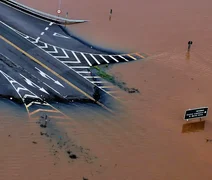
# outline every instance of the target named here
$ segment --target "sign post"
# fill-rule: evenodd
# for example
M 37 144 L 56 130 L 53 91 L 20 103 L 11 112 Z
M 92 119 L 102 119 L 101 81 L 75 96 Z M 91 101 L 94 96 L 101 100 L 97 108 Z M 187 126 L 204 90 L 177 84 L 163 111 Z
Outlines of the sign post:
M 60 15 L 61 11 L 59 8 L 57 11 L 58 17 Z
M 199 108 L 198 108 L 186 110 L 185 114 L 184 119 L 188 121 L 188 120 L 196 118 L 200 118 L 200 122 L 202 119 L 202 117 L 206 117 L 208 112 L 208 107 L 201 107 Z

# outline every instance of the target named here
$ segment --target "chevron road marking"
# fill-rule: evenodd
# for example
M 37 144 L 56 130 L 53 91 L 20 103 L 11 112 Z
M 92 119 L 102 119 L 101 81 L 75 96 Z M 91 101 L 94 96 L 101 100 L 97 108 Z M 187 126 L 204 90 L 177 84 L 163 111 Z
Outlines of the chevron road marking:
M 79 88 L 63 77 L 61 76 L 50 68 L 32 56 L 14 44 L 2 36 L 0 34 L 0 39 L 1 39 L 6 42 L 13 47 L 27 56 L 28 58 L 37 63 L 50 72 L 59 78 L 70 86 L 72 87 L 84 95 L 88 98 L 92 100 L 92 101 L 97 103 L 100 106 L 106 110 L 112 113 L 113 113 L 113 111 L 100 102 L 95 100 L 95 99 L 88 94 L 84 91 Z
M 69 117 L 60 111 L 58 110 L 54 107 L 46 102 L 31 91 L 15 80 L 4 72 L 0 70 L 0 73 L 7 79 L 19 96 L 22 100 L 27 111 L 29 118 L 32 119 L 32 115 L 33 115 L 39 112 L 52 112 L 61 114 L 61 116 L 60 117 L 64 119 L 70 119 L 70 117 Z M 51 110 L 49 109 L 38 109 L 31 112 L 29 108 L 33 105 L 41 105 L 45 107 L 51 108 Z M 17 84 L 19 86 L 16 88 Z M 27 101 L 30 101 L 28 104 Z M 52 116 L 53 118 L 55 117 L 53 116 Z M 26 99 L 29 98 L 31 99 Z M 40 101 L 42 102 L 39 102 Z

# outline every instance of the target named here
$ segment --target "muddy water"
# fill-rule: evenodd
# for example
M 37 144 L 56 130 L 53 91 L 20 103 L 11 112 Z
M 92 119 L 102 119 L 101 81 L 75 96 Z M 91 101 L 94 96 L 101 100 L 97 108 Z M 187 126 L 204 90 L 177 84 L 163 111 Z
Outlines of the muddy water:
M 66 132 L 80 144 L 90 149 L 99 158 L 93 165 L 80 167 L 76 170 L 74 179 L 80 179 L 79 173 L 84 174 L 90 179 L 101 179 L 105 180 L 130 179 L 167 180 L 172 179 L 195 180 L 202 179 L 206 180 L 212 178 L 211 168 L 212 162 L 210 155 L 212 148 L 211 142 L 206 142 L 205 138 L 212 138 L 211 113 L 206 119 L 205 130 L 195 133 L 181 133 L 184 124 L 183 115 L 185 109 L 202 106 L 212 107 L 211 97 L 212 87 L 210 83 L 212 78 L 211 47 L 211 21 L 212 15 L 210 9 L 212 2 L 208 0 L 186 0 L 164 0 L 102 1 L 62 0 L 62 17 L 68 11 L 70 17 L 80 19 L 91 19 L 89 23 L 68 27 L 90 41 L 108 47 L 144 52 L 150 55 L 146 60 L 113 66 L 110 72 L 117 76 L 129 86 L 140 90 L 140 94 L 124 95 L 123 100 L 126 107 L 126 112 L 122 112 L 118 118 L 107 118 L 95 112 L 89 112 L 86 119 L 86 111 L 80 111 L 83 117 L 78 119 L 74 132 L 69 123 L 60 123 L 61 127 L 65 128 Z M 18 0 L 21 2 L 47 12 L 55 14 L 59 1 L 34 1 Z M 65 172 L 71 169 L 66 163 L 62 163 L 60 168 L 64 170 L 60 178 L 66 177 Z M 188 39 L 194 42 L 190 54 L 186 52 Z M 110 7 L 114 9 L 111 21 L 108 20 Z M 49 169 L 53 173 L 59 169 Z

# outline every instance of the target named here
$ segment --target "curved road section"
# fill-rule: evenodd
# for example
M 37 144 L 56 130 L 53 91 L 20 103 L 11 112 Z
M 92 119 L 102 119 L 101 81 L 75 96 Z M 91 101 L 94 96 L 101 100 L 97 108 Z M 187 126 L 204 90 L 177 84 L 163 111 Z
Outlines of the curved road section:
M 12 7 L 22 11 L 23 12 L 35 17 L 40 18 L 44 20 L 51 21 L 55 23 L 62 24 L 71 24 L 87 22 L 87 20 L 72 20 L 65 18 L 59 17 L 42 12 L 34 9 L 22 4 L 17 2 L 13 0 L 2 0 L 0 1 Z
M 91 72 L 91 67 L 103 64 L 126 62 L 138 60 L 144 58 L 142 54 L 137 53 L 127 54 L 121 54 L 92 47 L 91 45 L 82 41 L 77 38 L 65 27 L 54 22 L 54 18 L 47 20 L 25 12 L 21 8 L 9 5 L 1 1 L 0 4 L 0 78 L 1 83 L 0 95 L 11 100 L 15 100 L 24 104 L 29 115 L 29 119 L 37 118 L 43 114 L 47 114 L 51 117 L 58 118 L 69 118 L 62 112 L 53 106 L 52 103 L 57 102 L 74 103 L 78 103 L 77 108 L 80 103 L 88 103 L 91 107 L 112 113 L 114 112 L 114 105 L 119 102 L 114 94 L 114 86 Z

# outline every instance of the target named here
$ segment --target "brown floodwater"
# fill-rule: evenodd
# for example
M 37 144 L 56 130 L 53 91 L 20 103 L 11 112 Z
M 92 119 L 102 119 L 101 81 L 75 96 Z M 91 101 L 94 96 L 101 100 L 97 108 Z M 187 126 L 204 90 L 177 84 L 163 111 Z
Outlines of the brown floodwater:
M 117 117 L 109 118 L 92 111 L 80 112 L 83 118 L 76 118 L 75 129 L 71 129 L 71 123 L 67 122 L 59 123 L 59 126 L 63 127 L 70 137 L 74 139 L 80 145 L 89 148 L 98 159 L 92 165 L 81 162 L 66 163 L 65 158 L 61 153 L 61 160 L 58 166 L 53 166 L 54 160 L 47 152 L 48 145 L 42 139 L 33 152 L 34 144 L 27 145 L 25 137 L 20 142 L 17 134 L 16 141 L 20 144 L 4 146 L 4 153 L 9 159 L 4 174 L 5 179 L 12 179 L 14 174 L 26 179 L 31 175 L 36 179 L 67 179 L 80 180 L 84 176 L 91 180 L 117 180 L 121 179 L 128 180 L 140 179 L 149 180 L 207 180 L 212 179 L 211 167 L 212 161 L 210 154 L 212 150 L 212 142 L 205 139 L 212 139 L 212 124 L 210 110 L 212 104 L 211 97 L 212 87 L 210 83 L 212 79 L 212 65 L 211 61 L 212 55 L 211 47 L 212 14 L 211 9 L 212 1 L 206 0 L 159 0 L 105 1 L 89 0 L 85 1 L 79 0 L 62 0 L 61 10 L 64 17 L 67 11 L 70 18 L 92 20 L 88 23 L 80 24 L 68 27 L 74 32 L 88 40 L 99 45 L 118 49 L 143 52 L 150 56 L 144 60 L 116 65 L 110 69 L 110 73 L 116 76 L 121 81 L 126 82 L 128 86 L 139 89 L 140 94 L 122 94 L 123 103 L 127 109 Z M 185 109 L 202 106 L 209 106 L 209 112 L 208 117 L 204 119 L 206 123 L 197 132 L 181 133 L 186 123 L 183 119 Z M 38 1 L 20 0 L 19 1 L 36 8 L 56 15 L 58 1 L 54 0 Z M 11 146 L 18 149 L 18 154 L 12 153 L 13 157 L 8 157 L 7 148 Z M 22 129 L 23 133 L 28 133 L 28 128 L 21 128 L 18 132 L 15 122 L 11 130 L 17 133 Z M 187 43 L 190 40 L 194 41 L 190 53 L 187 53 Z M 18 145 L 25 145 L 29 151 L 25 154 Z M 112 18 L 109 22 L 109 10 L 113 9 Z M 0 130 L 4 132 L 1 137 L 8 138 L 5 130 Z M 46 155 L 46 160 L 40 158 Z M 49 167 L 48 173 L 44 170 Z M 35 132 L 39 131 L 33 126 Z

